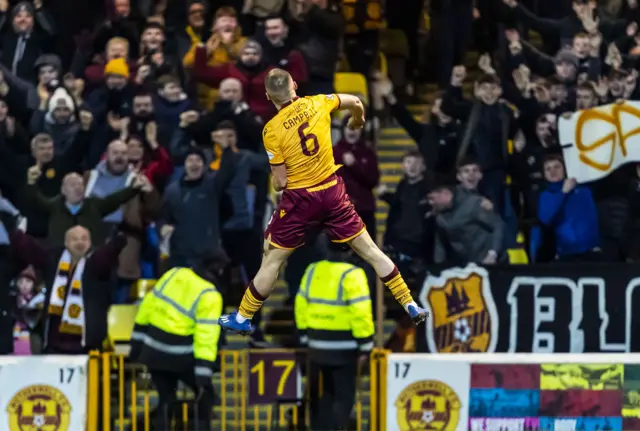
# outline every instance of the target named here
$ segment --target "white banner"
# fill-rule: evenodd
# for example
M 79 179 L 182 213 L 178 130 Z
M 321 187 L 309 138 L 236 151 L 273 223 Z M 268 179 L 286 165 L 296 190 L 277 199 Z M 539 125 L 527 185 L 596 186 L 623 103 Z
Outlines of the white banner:
M 86 429 L 87 391 L 87 356 L 54 356 L 12 356 L 0 357 L 0 430 L 16 431 L 35 430 L 78 431 Z
M 431 429 L 451 431 L 467 431 L 469 403 L 469 391 L 471 375 L 470 362 L 453 362 L 444 355 L 437 359 L 430 355 L 402 354 L 390 354 L 388 358 L 387 379 L 387 430 L 410 431 L 418 429 Z
M 581 183 L 592 181 L 605 177 L 624 163 L 633 162 L 640 162 L 640 102 L 629 101 L 619 104 L 613 104 L 573 113 L 570 118 L 560 118 L 558 122 L 559 143 L 562 147 L 568 178 L 575 178 Z

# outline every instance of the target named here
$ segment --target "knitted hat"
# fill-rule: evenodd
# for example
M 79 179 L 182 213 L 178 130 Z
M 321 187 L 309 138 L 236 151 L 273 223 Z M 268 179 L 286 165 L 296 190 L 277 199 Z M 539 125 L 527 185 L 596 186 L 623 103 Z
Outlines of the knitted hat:
M 57 72 L 61 75 L 62 69 L 62 62 L 59 56 L 55 54 L 44 54 L 39 56 L 36 60 L 34 64 L 34 68 L 36 71 L 40 68 L 44 66 L 50 66 L 54 67 Z
M 195 155 L 201 158 L 203 163 L 206 164 L 206 157 L 204 153 L 200 148 L 194 147 L 190 147 L 187 151 L 185 155 L 185 161 L 187 157 L 191 155 Z
M 61 86 L 61 87 L 56 88 L 48 102 L 48 112 L 52 112 L 56 108 L 67 108 L 74 112 L 75 106 L 73 99 L 65 88 Z
M 561 49 L 556 55 L 554 60 L 556 64 L 558 63 L 565 62 L 570 64 L 577 68 L 579 65 L 579 61 L 577 56 L 569 49 Z
M 130 75 L 129 67 L 126 62 L 124 58 L 118 58 L 109 61 L 105 67 L 104 72 L 105 75 L 116 75 L 124 77 L 128 79 Z

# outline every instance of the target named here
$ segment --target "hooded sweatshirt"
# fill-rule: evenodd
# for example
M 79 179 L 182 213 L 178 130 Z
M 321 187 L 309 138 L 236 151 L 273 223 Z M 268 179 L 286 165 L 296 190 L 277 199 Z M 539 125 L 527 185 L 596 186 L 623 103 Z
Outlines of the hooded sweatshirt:
M 99 163 L 96 168 L 91 171 L 89 179 L 86 186 L 85 197 L 98 197 L 103 198 L 114 193 L 122 190 L 131 184 L 134 174 L 129 169 L 125 170 L 122 174 L 116 175 L 110 172 L 107 167 L 107 161 L 105 160 Z M 107 216 L 102 220 L 109 223 L 113 223 L 120 224 L 123 220 L 123 212 L 121 208 Z

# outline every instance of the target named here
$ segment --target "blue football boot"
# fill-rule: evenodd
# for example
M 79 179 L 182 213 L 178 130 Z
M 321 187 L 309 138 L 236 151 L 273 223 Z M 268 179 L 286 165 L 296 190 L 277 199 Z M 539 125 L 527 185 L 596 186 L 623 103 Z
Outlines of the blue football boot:
M 219 318 L 218 322 L 222 329 L 227 331 L 232 332 L 238 333 L 242 335 L 250 335 L 253 331 L 253 327 L 251 324 L 251 320 L 248 319 L 241 323 L 236 320 L 237 312 L 232 313 L 227 315 L 223 315 Z
M 407 306 L 407 311 L 411 318 L 413 322 L 417 325 L 425 321 L 429 314 L 425 309 L 411 305 Z

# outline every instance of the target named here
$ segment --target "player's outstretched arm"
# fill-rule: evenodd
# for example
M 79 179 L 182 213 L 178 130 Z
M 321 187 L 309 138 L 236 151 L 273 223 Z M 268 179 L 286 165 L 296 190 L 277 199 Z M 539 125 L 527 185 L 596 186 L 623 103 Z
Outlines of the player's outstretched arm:
M 349 110 L 352 116 L 348 123 L 349 127 L 355 129 L 362 128 L 365 122 L 364 107 L 360 99 L 356 96 L 351 95 L 347 94 L 338 94 L 340 102 L 340 110 Z

